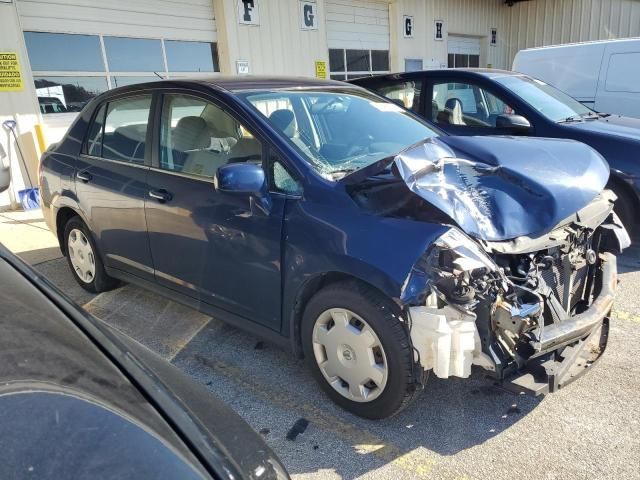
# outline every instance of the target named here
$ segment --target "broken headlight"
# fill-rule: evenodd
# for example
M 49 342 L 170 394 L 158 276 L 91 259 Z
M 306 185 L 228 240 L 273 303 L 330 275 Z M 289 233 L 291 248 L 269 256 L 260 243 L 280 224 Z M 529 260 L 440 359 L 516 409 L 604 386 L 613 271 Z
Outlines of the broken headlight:
M 466 235 L 456 228 L 451 228 L 435 241 L 427 253 L 426 264 L 430 278 L 431 288 L 441 297 L 449 303 L 456 305 L 473 305 L 477 292 L 482 294 L 497 283 L 497 287 L 505 290 L 509 287 L 501 270 L 489 256 L 483 251 L 479 245 Z
M 439 237 L 430 247 L 425 254 L 413 268 L 404 285 L 401 298 L 405 302 L 417 304 L 422 303 L 427 294 L 433 291 L 450 303 L 457 305 L 465 305 L 472 304 L 479 288 L 482 292 L 498 281 L 500 287 L 506 290 L 507 286 L 506 278 L 500 269 L 490 257 L 483 251 L 479 245 L 457 228 L 452 227 Z

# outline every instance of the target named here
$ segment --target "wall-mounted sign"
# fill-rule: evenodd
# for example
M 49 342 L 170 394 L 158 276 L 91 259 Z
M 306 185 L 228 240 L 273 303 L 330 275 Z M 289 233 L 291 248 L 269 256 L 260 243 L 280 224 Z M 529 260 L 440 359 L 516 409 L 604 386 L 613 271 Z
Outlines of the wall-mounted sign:
M 318 30 L 317 5 L 315 1 L 300 0 L 299 4 L 300 6 L 300 10 L 301 30 Z
M 326 79 L 327 77 L 327 65 L 326 61 L 315 61 L 315 74 L 316 78 L 322 79 Z
M 404 15 L 403 18 L 403 34 L 404 38 L 413 38 L 413 16 Z
M 492 28 L 490 32 L 490 45 L 492 46 L 496 46 L 497 44 L 497 30 L 496 28 Z
M 17 54 L 13 52 L 0 52 L 0 91 L 19 91 L 23 89 L 23 81 L 20 67 Z
M 439 41 L 443 41 L 444 37 L 444 33 L 445 23 L 443 20 L 435 20 L 434 23 L 434 40 Z
M 236 70 L 238 75 L 248 75 L 250 72 L 249 61 L 245 60 L 237 60 L 236 63 Z
M 258 6 L 259 0 L 236 0 L 237 4 L 238 15 L 238 19 L 240 24 L 249 25 L 260 25 L 259 16 L 259 8 Z

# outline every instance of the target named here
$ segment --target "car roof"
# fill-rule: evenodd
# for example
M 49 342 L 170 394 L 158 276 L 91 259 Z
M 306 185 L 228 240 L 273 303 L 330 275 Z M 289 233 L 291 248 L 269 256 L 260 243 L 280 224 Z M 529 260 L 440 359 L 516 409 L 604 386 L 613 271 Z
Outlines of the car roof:
M 306 88 L 360 88 L 344 82 L 318 79 L 307 77 L 279 76 L 218 76 L 191 78 L 170 79 L 129 85 L 112 89 L 100 95 L 101 98 L 110 97 L 126 92 L 153 89 L 167 87 L 184 87 L 190 85 L 207 85 L 219 90 L 224 90 L 230 92 L 261 90 Z
M 403 72 L 387 74 L 370 77 L 363 77 L 353 80 L 357 84 L 361 81 L 366 84 L 370 78 L 372 80 L 385 78 L 404 77 L 434 76 L 438 77 L 456 74 L 461 74 L 469 77 L 480 76 L 492 79 L 508 76 L 523 76 L 524 74 L 517 72 L 505 70 L 485 68 L 446 68 L 442 69 L 433 69 L 410 72 Z
M 197 80 L 201 83 L 207 83 L 231 91 L 262 89 L 296 88 L 329 87 L 344 87 L 349 85 L 343 82 L 331 80 L 326 80 L 307 77 L 281 76 L 217 76 L 209 78 Z

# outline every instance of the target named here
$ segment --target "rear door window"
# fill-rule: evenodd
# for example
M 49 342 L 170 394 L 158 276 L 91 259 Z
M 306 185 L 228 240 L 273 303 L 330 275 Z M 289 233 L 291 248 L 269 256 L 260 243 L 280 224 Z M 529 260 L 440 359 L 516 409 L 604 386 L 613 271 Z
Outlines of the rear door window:
M 147 130 L 151 103 L 151 95 L 144 96 L 114 101 L 109 103 L 105 120 L 102 154 L 103 158 L 140 164 L 144 163 Z
M 422 88 L 422 80 L 413 80 L 409 81 L 401 81 L 383 85 L 376 89 L 381 95 L 417 113 L 420 113 L 420 104 Z
M 90 155 L 107 159 L 137 164 L 144 164 L 147 132 L 151 107 L 151 95 L 143 95 L 130 98 L 115 100 L 102 105 L 98 111 L 89 130 L 85 152 Z
M 95 116 L 88 135 L 86 148 L 85 152 L 89 155 L 98 157 L 102 157 L 102 144 L 104 120 L 106 109 L 106 104 L 103 104 L 99 109 Z

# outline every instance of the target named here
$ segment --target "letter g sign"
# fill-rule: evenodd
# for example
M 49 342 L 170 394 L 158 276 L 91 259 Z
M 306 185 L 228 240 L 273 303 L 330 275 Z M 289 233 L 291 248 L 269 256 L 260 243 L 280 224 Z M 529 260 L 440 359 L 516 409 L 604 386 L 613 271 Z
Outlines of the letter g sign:
M 313 1 L 304 0 L 300 0 L 301 26 L 302 30 L 318 30 L 317 21 L 317 11 L 316 13 L 317 4 Z

